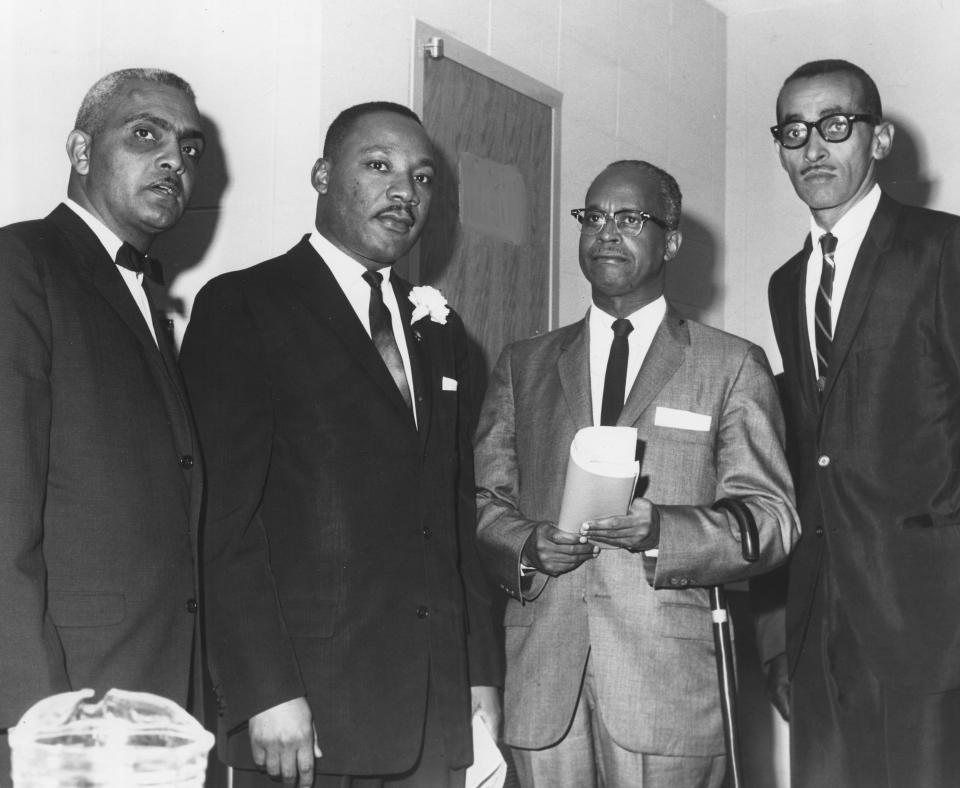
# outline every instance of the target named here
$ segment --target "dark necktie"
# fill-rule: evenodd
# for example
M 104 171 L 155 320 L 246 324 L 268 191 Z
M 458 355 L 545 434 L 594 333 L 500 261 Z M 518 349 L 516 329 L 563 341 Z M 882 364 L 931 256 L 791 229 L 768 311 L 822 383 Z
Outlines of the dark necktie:
M 835 270 L 834 254 L 837 244 L 837 238 L 829 232 L 819 238 L 823 259 L 821 276 L 815 302 L 815 341 L 817 356 L 817 367 L 818 375 L 817 386 L 820 393 L 824 390 L 828 367 L 828 361 L 833 335 L 833 318 L 832 301 Z
M 614 321 L 612 326 L 614 335 L 609 354 L 605 375 L 601 409 L 601 425 L 608 426 L 616 425 L 624 404 L 625 398 L 627 367 L 629 350 L 628 343 L 628 336 L 633 329 L 632 323 L 627 319 L 619 318 Z
M 156 259 L 144 254 L 125 241 L 118 250 L 115 262 L 118 266 L 140 273 L 151 279 L 158 284 L 163 284 L 164 280 L 161 263 Z
M 395 337 L 390 313 L 383 300 L 381 286 L 383 277 L 378 271 L 368 271 L 363 274 L 363 279 L 372 287 L 369 305 L 369 319 L 372 338 L 377 349 L 408 407 L 412 409 L 412 399 L 401 355 Z

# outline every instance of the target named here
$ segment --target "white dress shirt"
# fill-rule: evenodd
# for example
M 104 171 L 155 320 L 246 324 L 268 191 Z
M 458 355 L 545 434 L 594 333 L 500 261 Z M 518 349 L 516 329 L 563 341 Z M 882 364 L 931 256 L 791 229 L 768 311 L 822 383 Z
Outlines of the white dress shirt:
M 75 212 L 95 234 L 109 255 L 112 260 L 116 260 L 117 253 L 124 242 L 118 237 L 96 217 L 72 199 L 67 198 L 64 203 Z M 120 273 L 146 323 L 150 333 L 156 344 L 157 339 L 151 314 L 150 305 L 143 287 L 143 273 L 132 271 L 117 264 L 117 269 Z
M 840 219 L 830 231 L 838 240 L 834 256 L 835 270 L 831 303 L 831 318 L 834 331 L 855 260 L 880 199 L 881 193 L 880 186 L 875 184 L 871 191 L 845 214 Z M 815 304 L 823 265 L 821 248 L 819 242 L 820 237 L 827 232 L 811 217 L 810 230 L 812 242 L 812 251 L 807 261 L 805 289 L 805 304 L 810 352 L 816 370 L 817 364 L 815 329 Z
M 612 326 L 615 318 L 592 304 L 588 317 L 589 356 L 593 421 L 595 425 L 600 425 L 604 382 L 610 349 L 614 336 Z M 662 296 L 626 317 L 633 326 L 633 330 L 628 336 L 628 359 L 625 392 L 627 397 L 666 312 L 666 299 Z
M 372 337 L 369 316 L 371 286 L 363 279 L 363 275 L 368 269 L 333 244 L 318 232 L 314 231 L 310 235 L 310 243 L 324 260 L 367 333 Z M 395 292 L 390 281 L 392 266 L 376 269 L 383 276 L 382 289 L 383 301 L 390 314 L 394 334 L 401 357 L 407 382 L 414 402 L 416 397 L 411 370 L 410 356 L 407 348 L 405 330 Z M 413 407 L 413 416 L 416 424 L 416 408 Z

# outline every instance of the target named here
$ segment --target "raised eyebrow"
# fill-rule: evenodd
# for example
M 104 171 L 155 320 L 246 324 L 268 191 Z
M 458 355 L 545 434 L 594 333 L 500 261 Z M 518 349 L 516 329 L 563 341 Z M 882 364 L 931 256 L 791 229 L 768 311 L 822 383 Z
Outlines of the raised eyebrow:
M 650 213 L 644 209 L 635 207 L 622 207 L 612 212 L 614 215 L 622 213 Z M 595 205 L 588 205 L 583 209 L 586 211 L 593 211 L 601 213 L 606 213 L 603 208 Z
M 819 115 L 816 119 L 808 122 L 815 123 L 827 117 L 838 115 L 850 114 L 850 112 L 842 107 L 838 105 L 833 107 L 829 107 L 821 110 Z M 793 122 L 807 120 L 799 113 L 789 113 L 780 123 L 780 125 Z
M 206 141 L 205 136 L 201 130 L 193 128 L 184 129 L 179 131 L 166 119 L 148 112 L 141 112 L 131 116 L 125 121 L 125 125 L 146 121 L 152 123 L 165 131 L 173 133 L 176 132 L 179 140 L 190 139 L 198 140 L 205 145 Z
M 376 144 L 360 149 L 359 154 L 362 157 L 374 156 L 378 155 L 389 156 L 395 153 L 398 149 L 389 145 Z M 415 167 L 428 167 L 436 169 L 436 165 L 433 158 L 426 156 L 416 162 Z

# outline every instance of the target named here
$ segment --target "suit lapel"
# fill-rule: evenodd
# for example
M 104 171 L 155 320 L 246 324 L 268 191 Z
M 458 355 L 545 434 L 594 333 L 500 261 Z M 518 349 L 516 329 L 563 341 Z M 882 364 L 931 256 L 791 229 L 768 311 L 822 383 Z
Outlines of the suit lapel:
M 843 367 L 883 267 L 883 253 L 889 246 L 899 207 L 894 201 L 884 195 L 879 203 L 857 255 L 838 315 L 830 356 L 826 388 L 824 392 L 824 402 L 828 398 Z
M 572 332 L 561 346 L 557 363 L 560 382 L 564 397 L 572 419 L 577 429 L 593 425 L 593 409 L 591 395 L 590 370 L 588 342 L 588 321 L 584 319 L 572 327 Z
M 618 425 L 626 426 L 635 424 L 657 395 L 673 376 L 684 361 L 690 341 L 688 323 L 669 308 L 657 331 L 629 393 L 618 421 Z
M 80 270 L 84 271 L 104 298 L 140 341 L 145 350 L 151 349 L 155 352 L 156 346 L 144 319 L 127 286 L 110 257 L 91 229 L 68 206 L 60 205 L 49 217 L 63 233 L 73 248 L 73 259 Z
M 809 342 L 809 329 L 806 305 L 806 293 L 807 263 L 812 253 L 812 238 L 808 233 L 802 250 L 794 260 L 795 264 L 790 271 L 790 284 L 787 290 L 788 300 L 780 306 L 786 310 L 785 325 L 791 327 L 792 351 L 796 355 L 797 362 L 794 368 L 799 370 L 800 377 L 799 384 L 805 404 L 812 413 L 816 413 L 820 407 L 820 396 L 817 390 L 817 371 L 814 364 Z
M 74 251 L 73 259 L 91 280 L 98 291 L 138 339 L 143 354 L 163 399 L 176 443 L 180 447 L 193 445 L 192 421 L 186 399 L 185 391 L 174 354 L 148 292 L 147 297 L 153 324 L 157 337 L 155 341 L 137 304 L 113 261 L 93 232 L 70 208 L 60 205 L 49 217 L 66 236 Z
M 329 268 L 305 236 L 288 254 L 291 261 L 299 270 L 303 280 L 308 286 L 301 289 L 299 295 L 308 310 L 319 318 L 344 346 L 347 353 L 381 390 L 384 394 L 413 427 L 413 418 L 394 381 L 357 315 Z
M 411 373 L 413 380 L 413 399 L 417 412 L 417 425 L 421 439 L 421 443 L 425 444 L 429 433 L 433 402 L 432 382 L 435 377 L 432 370 L 431 355 L 426 346 L 430 344 L 436 333 L 428 326 L 429 318 L 418 321 L 417 327 L 412 325 L 413 304 L 408 300 L 412 286 L 393 272 L 391 280 L 401 315 L 407 349 L 411 365 Z

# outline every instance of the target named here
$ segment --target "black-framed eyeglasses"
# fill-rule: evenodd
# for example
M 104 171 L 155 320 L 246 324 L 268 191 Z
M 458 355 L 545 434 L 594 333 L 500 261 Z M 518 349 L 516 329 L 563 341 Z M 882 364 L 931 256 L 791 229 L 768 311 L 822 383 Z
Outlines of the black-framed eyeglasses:
M 570 214 L 579 222 L 581 234 L 594 235 L 601 232 L 609 220 L 613 220 L 619 232 L 628 236 L 640 236 L 646 221 L 651 221 L 666 230 L 670 229 L 667 222 L 645 211 L 623 210 L 611 214 L 595 209 L 580 208 L 571 210 Z
M 771 132 L 776 141 L 789 150 L 803 147 L 808 141 L 811 130 L 815 127 L 824 141 L 832 143 L 838 143 L 847 140 L 851 135 L 854 122 L 865 122 L 873 124 L 879 123 L 880 119 L 872 114 L 847 113 L 830 115 L 822 118 L 815 122 L 796 120 L 787 122 L 771 127 Z

